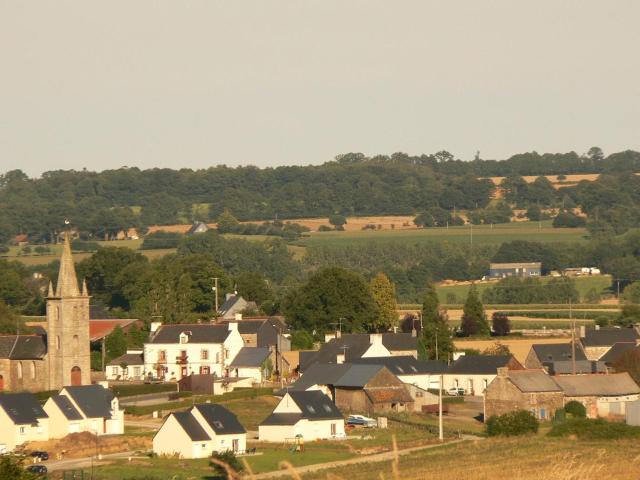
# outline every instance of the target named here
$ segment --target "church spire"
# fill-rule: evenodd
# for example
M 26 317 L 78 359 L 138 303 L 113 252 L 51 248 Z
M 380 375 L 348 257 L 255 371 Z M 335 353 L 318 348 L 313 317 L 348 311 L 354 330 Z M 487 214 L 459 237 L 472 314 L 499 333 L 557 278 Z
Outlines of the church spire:
M 89 296 L 88 291 L 86 280 L 87 279 L 83 279 L 82 284 L 82 296 Z
M 70 236 L 69 232 L 65 232 L 64 237 L 63 251 L 60 262 L 60 267 L 57 285 L 56 288 L 56 297 L 75 297 L 80 296 L 75 268 L 71 251 Z
M 50 279 L 48 287 L 48 297 L 50 298 L 54 296 L 54 292 L 53 285 Z

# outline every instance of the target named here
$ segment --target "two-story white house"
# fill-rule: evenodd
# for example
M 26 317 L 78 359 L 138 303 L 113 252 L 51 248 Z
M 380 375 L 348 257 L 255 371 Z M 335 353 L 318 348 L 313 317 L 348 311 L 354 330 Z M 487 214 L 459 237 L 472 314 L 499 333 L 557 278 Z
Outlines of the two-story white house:
M 229 376 L 229 366 L 240 350 L 244 346 L 244 342 L 238 330 L 238 324 L 234 322 L 224 324 L 195 324 L 153 325 L 149 342 L 144 344 L 144 368 L 146 377 L 160 378 L 166 380 L 178 380 L 192 374 L 215 374 L 222 377 Z

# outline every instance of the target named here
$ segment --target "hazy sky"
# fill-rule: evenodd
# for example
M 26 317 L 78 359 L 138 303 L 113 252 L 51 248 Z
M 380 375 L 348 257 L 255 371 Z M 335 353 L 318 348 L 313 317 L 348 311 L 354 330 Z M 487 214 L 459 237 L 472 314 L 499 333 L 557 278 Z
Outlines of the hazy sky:
M 606 153 L 640 146 L 640 0 L 372 1 L 321 0 L 315 1 L 159 1 L 122 1 L 0 0 L 0 172 L 19 167 L 33 176 L 50 169 L 103 169 L 127 166 L 181 168 L 228 164 L 278 165 L 320 163 L 345 152 L 420 154 L 446 149 L 462 159 L 471 159 L 477 149 L 483 158 L 503 158 L 520 151 L 584 152 L 592 145 L 600 145 Z

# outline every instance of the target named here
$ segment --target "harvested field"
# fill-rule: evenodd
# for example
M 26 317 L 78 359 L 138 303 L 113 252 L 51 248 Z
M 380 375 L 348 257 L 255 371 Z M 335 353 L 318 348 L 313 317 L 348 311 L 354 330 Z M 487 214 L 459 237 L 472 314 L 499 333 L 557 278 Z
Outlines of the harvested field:
M 459 340 L 457 338 L 454 342 L 456 349 L 476 349 L 482 351 L 493 346 L 498 342 L 503 345 L 508 346 L 511 352 L 518 361 L 524 362 L 533 344 L 552 344 L 567 343 L 571 340 L 568 338 L 539 338 L 520 338 L 516 339 L 510 338 L 497 338 L 486 340 Z

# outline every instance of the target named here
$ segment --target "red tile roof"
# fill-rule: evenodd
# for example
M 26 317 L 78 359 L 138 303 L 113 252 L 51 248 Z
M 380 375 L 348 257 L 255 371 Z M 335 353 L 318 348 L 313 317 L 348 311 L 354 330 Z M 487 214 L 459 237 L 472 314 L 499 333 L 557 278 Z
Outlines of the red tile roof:
M 92 319 L 89 324 L 90 334 L 90 341 L 97 341 L 107 336 L 118 326 L 124 328 L 136 322 L 136 319 L 118 319 L 96 320 Z

